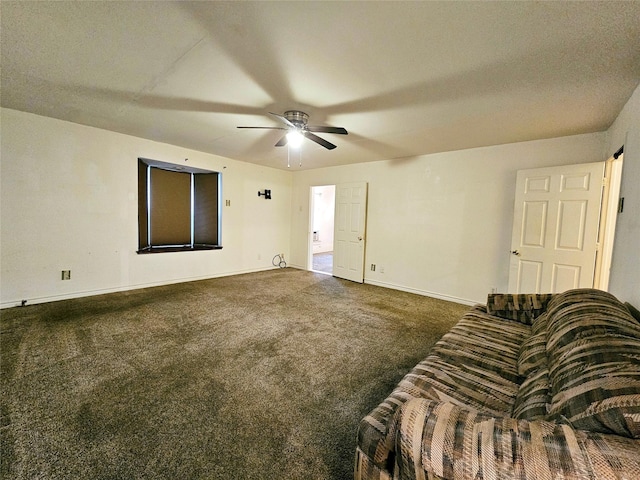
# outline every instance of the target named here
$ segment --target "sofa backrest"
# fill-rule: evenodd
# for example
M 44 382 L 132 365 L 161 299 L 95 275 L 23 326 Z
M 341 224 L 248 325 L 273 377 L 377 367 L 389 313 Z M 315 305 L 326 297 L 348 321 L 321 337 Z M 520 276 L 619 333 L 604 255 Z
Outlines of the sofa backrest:
M 640 438 L 640 325 L 630 314 L 626 307 L 612 295 L 603 291 L 591 289 L 577 289 L 556 295 L 549 301 L 547 312 L 547 355 L 551 392 L 550 419 L 567 422 L 579 429 L 607 433 L 613 433 L 633 438 Z

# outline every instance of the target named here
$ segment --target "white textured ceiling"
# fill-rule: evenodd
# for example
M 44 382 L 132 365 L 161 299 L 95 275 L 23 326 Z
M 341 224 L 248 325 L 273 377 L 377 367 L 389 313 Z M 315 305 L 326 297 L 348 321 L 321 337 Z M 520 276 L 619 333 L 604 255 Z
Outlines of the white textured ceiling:
M 310 114 L 309 124 L 346 127 L 350 135 L 318 134 L 338 146 L 332 152 L 306 140 L 302 152 L 303 168 L 314 168 L 607 130 L 640 81 L 640 1 L 622 2 L 184 2 L 20 2 L 1 1 L 1 106 L 111 130 L 276 168 L 286 168 L 287 148 L 274 147 L 282 131 L 239 129 L 235 126 L 279 126 L 267 113 L 298 109 Z

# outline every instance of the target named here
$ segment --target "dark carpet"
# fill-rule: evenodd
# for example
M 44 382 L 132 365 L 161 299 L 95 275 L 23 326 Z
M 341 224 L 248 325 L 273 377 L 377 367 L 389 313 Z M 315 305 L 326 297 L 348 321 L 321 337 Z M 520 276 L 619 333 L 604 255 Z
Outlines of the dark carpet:
M 1 478 L 12 479 L 352 479 L 356 429 L 361 418 L 389 394 L 399 380 L 457 320 L 468 307 L 407 293 L 354 283 L 324 275 L 289 268 L 2 310 L 1 315 Z

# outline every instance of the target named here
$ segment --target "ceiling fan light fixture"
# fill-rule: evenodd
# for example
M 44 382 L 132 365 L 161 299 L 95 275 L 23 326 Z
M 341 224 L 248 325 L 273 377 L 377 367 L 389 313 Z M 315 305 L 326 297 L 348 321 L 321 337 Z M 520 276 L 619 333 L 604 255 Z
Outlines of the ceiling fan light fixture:
M 310 126 L 307 124 L 309 116 L 305 113 L 297 110 L 288 110 L 282 115 L 272 112 L 268 112 L 270 116 L 274 117 L 283 125 L 277 126 L 239 126 L 236 128 L 252 128 L 282 130 L 288 131 L 274 146 L 281 147 L 288 146 L 288 159 L 292 150 L 298 150 L 298 155 L 300 159 L 301 143 L 306 139 L 311 141 L 329 150 L 335 149 L 336 145 L 315 134 L 314 132 L 347 135 L 348 133 L 344 127 L 320 126 Z
M 304 138 L 304 136 L 300 131 L 296 129 L 297 130 L 291 130 L 286 134 L 287 140 L 288 145 L 293 148 L 299 148 L 301 145 Z

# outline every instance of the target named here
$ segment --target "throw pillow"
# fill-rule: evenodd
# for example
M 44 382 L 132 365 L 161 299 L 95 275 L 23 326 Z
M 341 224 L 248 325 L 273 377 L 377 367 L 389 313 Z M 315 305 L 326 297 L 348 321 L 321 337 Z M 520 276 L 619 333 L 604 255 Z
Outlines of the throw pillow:
M 548 302 L 554 296 L 551 294 L 489 294 L 487 300 L 487 313 L 503 318 L 508 319 L 515 320 L 530 326 L 535 318 L 545 311 Z

